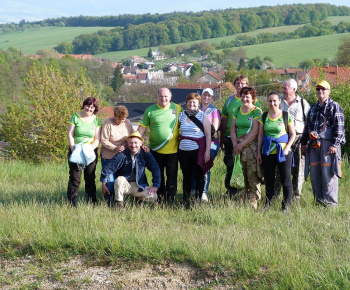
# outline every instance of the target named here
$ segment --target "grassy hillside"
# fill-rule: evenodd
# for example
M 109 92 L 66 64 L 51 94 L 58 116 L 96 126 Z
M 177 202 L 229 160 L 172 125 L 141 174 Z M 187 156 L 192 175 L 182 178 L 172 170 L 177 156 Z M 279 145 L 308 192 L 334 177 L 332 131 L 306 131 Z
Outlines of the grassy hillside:
M 77 36 L 81 34 L 86 34 L 95 32 L 103 28 L 99 27 L 44 27 L 39 30 L 30 30 L 22 32 L 11 33 L 11 34 L 0 35 L 0 49 L 6 49 L 10 47 L 14 47 L 22 51 L 23 54 L 36 54 L 37 51 L 46 49 L 50 49 L 54 47 L 58 44 L 62 42 L 70 42 Z M 110 29 L 104 27 L 103 29 Z
M 250 58 L 257 56 L 263 58 L 266 56 L 272 57 L 274 63 L 278 68 L 286 66 L 290 67 L 291 66 L 297 67 L 299 62 L 307 59 L 322 58 L 334 58 L 336 55 L 340 41 L 343 37 L 350 36 L 350 33 L 340 34 L 324 36 L 300 39 L 269 43 L 242 47 L 247 51 L 247 57 Z M 120 61 L 122 59 L 133 55 L 146 56 L 149 49 L 148 48 L 129 51 L 111 52 L 97 55 L 97 56 L 110 58 L 116 61 Z
M 244 47 L 247 52 L 247 56 L 250 58 L 257 56 L 263 57 L 268 56 L 272 57 L 274 63 L 278 68 L 283 67 L 290 67 L 292 66 L 297 67 L 299 62 L 307 59 L 322 58 L 320 59 L 329 58 L 334 58 L 336 55 L 340 41 L 343 37 L 350 37 L 350 32 L 345 34 L 340 34 L 317 37 L 308 38 L 284 41 L 280 42 L 270 43 Z
M 262 57 L 268 55 L 272 57 L 276 65 L 279 67 L 287 63 L 295 66 L 302 60 L 309 58 L 315 58 L 334 57 L 336 53 L 340 40 L 346 34 L 334 35 L 307 39 L 295 40 L 251 46 L 245 47 L 248 53 L 248 57 L 254 57 L 258 55 Z M 33 54 L 40 50 L 52 48 L 63 41 L 71 41 L 77 36 L 81 34 L 95 32 L 99 30 L 109 28 L 93 27 L 45 27 L 38 30 L 31 30 L 9 34 L 0 35 L 0 49 L 6 49 L 9 47 L 14 47 L 21 50 L 25 54 Z M 125 51 L 103 53 L 95 56 L 102 57 L 107 57 L 117 61 L 129 56 L 136 55 L 146 56 L 149 48 Z M 267 32 L 275 33 L 282 32 L 291 32 L 303 25 L 295 25 L 293 26 L 285 26 L 262 29 L 246 33 L 245 34 L 251 36 L 255 36 L 260 33 Z M 230 41 L 242 34 L 203 40 L 209 43 L 219 43 L 222 41 Z M 341 21 L 350 22 L 350 16 L 337 16 L 326 19 L 334 25 Z M 181 45 L 189 46 L 198 41 L 181 43 Z M 169 45 L 175 47 L 180 44 Z M 316 50 L 315 47 L 321 48 Z
M 3 265 L 7 265 L 8 260 L 17 261 L 16 271 L 6 273 L 4 266 L 0 274 L 0 287 L 16 289 L 47 289 L 51 287 L 30 287 L 25 282 L 30 275 L 34 276 L 34 280 L 39 286 L 42 280 L 51 277 L 57 283 L 66 278 L 72 283 L 78 283 L 75 288 L 88 288 L 92 280 L 76 281 L 65 272 L 69 269 L 69 260 L 81 255 L 92 261 L 98 261 L 102 274 L 104 267 L 118 271 L 130 271 L 129 265 L 142 266 L 142 262 L 157 264 L 173 262 L 185 262 L 197 269 L 202 269 L 208 279 L 199 289 L 221 288 L 271 289 L 350 289 L 350 263 L 349 209 L 350 201 L 348 194 L 350 168 L 348 162 L 344 162 L 344 178 L 340 181 L 339 196 L 339 208 L 327 209 L 314 205 L 309 181 L 304 185 L 301 203 L 294 206 L 287 215 L 280 212 L 281 200 L 277 200 L 269 211 L 262 210 L 263 200 L 257 213 L 246 205 L 239 205 L 223 198 L 223 177 L 225 169 L 220 153 L 213 168 L 210 196 L 212 203 L 194 206 L 190 211 L 180 207 L 170 208 L 158 206 L 135 206 L 128 202 L 125 211 L 111 210 L 102 203 L 94 208 L 84 202 L 84 183 L 79 188 L 79 207 L 71 208 L 65 203 L 68 177 L 68 165 L 46 163 L 40 166 L 17 162 L 1 162 L 0 181 L 1 192 L 0 201 L 0 257 Z M 31 258 L 39 262 L 23 272 L 22 258 Z M 179 200 L 182 196 L 181 174 L 178 186 Z M 163 272 L 159 276 L 171 277 L 171 273 Z M 59 266 L 60 261 L 67 261 L 64 267 Z M 101 197 L 100 182 L 97 194 Z M 101 169 L 99 164 L 97 179 Z M 122 268 L 118 263 L 124 263 Z

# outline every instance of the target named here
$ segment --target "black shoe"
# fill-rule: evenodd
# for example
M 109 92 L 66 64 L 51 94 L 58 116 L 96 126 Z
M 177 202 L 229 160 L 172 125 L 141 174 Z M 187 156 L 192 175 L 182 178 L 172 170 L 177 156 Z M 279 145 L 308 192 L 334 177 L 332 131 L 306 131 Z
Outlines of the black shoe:
M 238 190 L 239 189 L 230 187 L 227 191 L 226 194 L 228 194 L 230 199 L 232 199 L 236 194 Z

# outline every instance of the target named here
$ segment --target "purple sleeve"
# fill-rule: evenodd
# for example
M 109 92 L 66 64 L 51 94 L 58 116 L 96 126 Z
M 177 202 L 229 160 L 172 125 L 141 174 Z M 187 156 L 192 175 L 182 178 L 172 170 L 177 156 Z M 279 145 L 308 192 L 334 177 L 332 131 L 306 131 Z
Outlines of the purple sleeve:
M 216 110 L 212 113 L 212 119 L 216 118 L 221 119 L 221 116 L 219 110 L 218 109 Z

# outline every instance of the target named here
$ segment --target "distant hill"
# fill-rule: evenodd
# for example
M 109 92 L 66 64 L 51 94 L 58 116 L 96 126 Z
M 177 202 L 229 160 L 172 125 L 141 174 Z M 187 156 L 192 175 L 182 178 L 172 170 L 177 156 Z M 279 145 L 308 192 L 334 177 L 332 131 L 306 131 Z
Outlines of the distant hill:
M 0 35 L 0 49 L 6 49 L 10 47 L 16 48 L 22 51 L 23 54 L 36 54 L 39 50 L 50 49 L 56 46 L 61 42 L 70 42 L 78 35 L 90 33 L 99 31 L 102 27 L 62 27 L 53 26 L 49 27 L 43 27 L 37 30 L 26 30 L 22 32 L 18 32 Z M 104 27 L 103 29 L 109 29 Z
M 22 31 L 49 26 L 68 27 L 114 27 L 113 29 L 81 34 L 77 36 L 71 41 L 63 41 L 54 47 L 59 53 L 90 54 L 97 54 L 106 52 L 127 50 L 164 45 L 178 44 L 190 41 L 197 41 L 235 35 L 252 31 L 259 29 L 311 23 L 312 27 L 306 32 L 298 31 L 287 34 L 272 36 L 273 41 L 334 34 L 350 31 L 350 27 L 328 27 L 328 22 L 324 27 L 320 27 L 320 22 L 327 20 L 331 16 L 350 16 L 350 7 L 319 3 L 314 4 L 298 4 L 254 7 L 249 8 L 216 10 L 193 12 L 176 12 L 161 14 L 124 15 L 96 17 L 88 16 L 64 17 L 34 22 L 22 21 L 18 24 L 0 25 L 0 34 L 7 34 L 14 31 Z M 271 42 L 271 36 L 266 36 L 270 39 L 240 39 L 234 44 L 224 44 L 221 48 L 235 47 L 244 45 Z
M 262 58 L 268 55 L 272 57 L 275 65 L 280 67 L 287 63 L 296 67 L 299 62 L 309 58 L 330 58 L 335 57 L 341 37 L 349 36 L 349 32 L 343 34 L 331 35 L 301 39 L 290 40 L 249 46 L 244 47 L 249 58 L 259 56 Z M 0 35 L 0 49 L 6 49 L 10 47 L 14 47 L 22 51 L 23 54 L 35 54 L 38 50 L 50 49 L 62 42 L 70 42 L 78 35 L 96 32 L 102 29 L 101 27 L 64 27 L 51 26 L 43 27 L 38 30 L 29 30 L 4 35 Z M 261 33 L 267 33 L 290 32 L 305 25 L 291 25 L 261 29 L 245 33 L 223 37 L 206 39 L 200 41 L 205 41 L 211 44 L 223 41 L 229 42 L 240 35 L 255 36 Z M 116 61 L 120 61 L 124 58 L 134 55 L 146 56 L 149 48 L 121 51 L 104 53 L 94 55 L 97 57 L 106 57 Z M 346 22 L 350 22 L 350 16 L 338 16 L 334 17 L 329 17 L 326 19 L 334 25 L 342 21 Z M 183 42 L 182 45 L 188 46 L 199 41 Z M 174 49 L 178 44 L 173 44 L 168 46 Z M 151 49 L 156 50 L 156 46 Z M 104 26 L 103 29 L 108 29 Z

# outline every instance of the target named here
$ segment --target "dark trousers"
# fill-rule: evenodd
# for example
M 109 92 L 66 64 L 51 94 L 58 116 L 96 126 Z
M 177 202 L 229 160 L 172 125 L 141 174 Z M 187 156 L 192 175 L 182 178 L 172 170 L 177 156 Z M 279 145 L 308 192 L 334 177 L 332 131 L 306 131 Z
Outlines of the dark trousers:
M 162 154 L 151 150 L 151 152 L 157 163 L 160 169 L 161 175 L 161 183 L 160 187 L 157 192 L 159 201 L 161 202 L 164 201 L 171 204 L 173 203 L 177 192 L 177 184 L 178 162 L 178 153 L 168 154 Z M 166 181 L 165 183 L 164 169 L 166 173 Z
M 95 172 L 98 159 L 97 156 L 97 149 L 95 149 L 96 159 L 82 170 L 78 168 L 78 164 L 69 162 L 69 178 L 67 192 L 67 196 L 68 200 L 72 205 L 76 206 L 76 202 L 78 193 L 79 186 L 80 184 L 82 171 L 84 172 L 85 190 L 86 200 L 95 203 L 97 202 L 96 193 Z M 69 150 L 68 156 L 68 160 L 72 152 Z
M 226 166 L 227 170 L 225 178 L 225 186 L 227 190 L 228 190 L 230 195 L 234 195 L 237 191 L 237 188 L 234 188 L 230 186 L 230 181 L 232 174 L 234 166 L 233 147 L 232 142 L 230 137 L 225 137 L 224 140 L 224 162 Z
M 183 175 L 183 199 L 184 203 L 188 203 L 190 195 L 192 184 L 192 176 L 194 176 L 196 183 L 196 197 L 199 198 L 201 197 L 204 189 L 204 177 L 203 170 L 197 162 L 198 150 L 199 149 L 195 150 L 187 151 L 183 150 L 179 150 L 179 159 L 180 165 Z
M 292 202 L 293 188 L 291 178 L 292 154 L 289 153 L 286 157 L 286 161 L 279 163 L 277 159 L 277 154 L 271 154 L 267 156 L 262 154 L 262 163 L 264 171 L 264 175 L 266 188 L 266 193 L 267 203 L 270 203 L 274 195 L 275 171 L 277 166 L 280 176 L 281 182 L 283 189 L 283 194 L 282 209 L 286 209 L 286 206 L 290 206 Z

